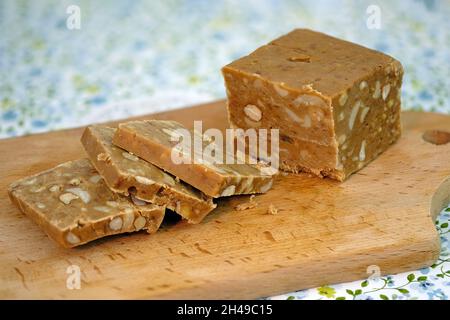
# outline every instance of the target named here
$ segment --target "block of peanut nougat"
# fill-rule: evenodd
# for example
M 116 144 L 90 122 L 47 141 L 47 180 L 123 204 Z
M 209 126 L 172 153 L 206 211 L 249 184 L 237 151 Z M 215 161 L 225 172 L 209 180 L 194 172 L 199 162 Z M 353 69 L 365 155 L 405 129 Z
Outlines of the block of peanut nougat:
M 127 195 L 131 193 L 138 199 L 160 205 L 164 205 L 168 208 L 176 212 L 189 221 L 193 223 L 198 223 L 210 212 L 216 207 L 211 198 L 187 184 L 175 178 L 161 169 L 112 144 L 112 140 L 116 129 L 103 126 L 90 126 L 85 130 L 81 139 L 83 145 L 93 165 L 104 179 L 106 183 L 112 191 Z
M 296 29 L 249 54 L 229 64 L 222 69 L 227 91 L 229 120 L 232 127 L 247 128 L 280 128 L 280 169 L 292 172 L 310 172 L 320 176 L 327 176 L 342 181 L 374 159 L 401 136 L 400 113 L 400 95 L 403 72 L 401 64 L 393 58 L 385 54 L 314 31 L 303 29 Z
M 157 231 L 163 219 L 165 211 L 164 207 L 151 204 L 135 205 L 130 198 L 119 195 L 111 191 L 87 159 L 81 159 L 64 163 L 54 168 L 32 176 L 17 181 L 10 185 L 8 190 L 11 201 L 24 213 L 40 226 L 49 237 L 64 247 L 74 247 L 108 235 L 144 230 L 150 233 Z
M 129 151 L 163 169 L 208 195 L 214 197 L 229 196 L 237 194 L 265 193 L 271 188 L 273 181 L 273 174 L 263 171 L 258 165 L 254 165 L 247 162 L 243 163 L 224 164 L 216 163 L 204 159 L 201 163 L 194 161 L 190 163 L 179 163 L 172 160 L 172 149 L 175 145 L 173 139 L 179 130 L 186 130 L 182 125 L 174 121 L 148 120 L 144 121 L 133 121 L 120 124 L 113 139 L 114 144 Z M 212 142 L 203 141 L 204 147 Z M 192 138 L 196 133 L 190 130 Z

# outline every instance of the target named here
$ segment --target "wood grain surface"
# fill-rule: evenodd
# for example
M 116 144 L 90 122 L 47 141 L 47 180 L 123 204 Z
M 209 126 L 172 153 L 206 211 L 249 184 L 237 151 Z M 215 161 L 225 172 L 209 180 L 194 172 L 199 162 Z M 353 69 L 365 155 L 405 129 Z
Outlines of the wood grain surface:
M 85 156 L 79 141 L 82 128 L 15 138 L 0 141 L 0 298 L 257 298 L 327 284 L 366 278 L 368 266 L 378 266 L 382 274 L 392 274 L 431 265 L 439 255 L 440 243 L 434 224 L 435 217 L 450 200 L 450 144 L 434 145 L 422 140 L 425 130 L 450 129 L 450 117 L 436 114 L 407 112 L 403 114 L 404 133 L 400 141 L 367 167 L 343 183 L 312 177 L 305 174 L 280 176 L 269 193 L 256 197 L 258 207 L 243 211 L 234 210 L 235 205 L 248 201 L 248 195 L 219 201 L 219 207 L 199 225 L 190 225 L 183 221 L 165 224 L 157 234 L 139 233 L 109 237 L 75 249 L 63 249 L 52 241 L 31 221 L 9 202 L 6 187 L 15 180 L 52 167 L 62 162 Z M 204 128 L 212 127 L 225 128 L 227 124 L 224 101 L 139 118 L 174 119 L 192 128 L 193 120 L 204 120 Z M 76 264 L 81 270 L 81 290 L 70 290 L 66 288 L 67 268 Z M 280 211 L 275 215 L 266 214 L 270 203 Z

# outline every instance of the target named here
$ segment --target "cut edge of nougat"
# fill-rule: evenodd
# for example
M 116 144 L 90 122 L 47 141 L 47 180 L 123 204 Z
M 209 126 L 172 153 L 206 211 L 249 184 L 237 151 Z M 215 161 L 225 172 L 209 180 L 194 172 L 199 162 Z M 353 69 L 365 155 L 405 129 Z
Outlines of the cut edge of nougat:
M 143 121 L 133 121 L 120 124 L 113 140 L 114 144 L 137 155 L 177 177 L 208 195 L 214 198 L 243 194 L 265 193 L 271 188 L 273 181 L 273 175 L 263 175 L 260 168 L 249 164 L 243 164 L 251 167 L 259 175 L 247 176 L 244 180 L 237 171 L 232 173 L 225 171 L 225 166 L 205 163 L 175 164 L 170 159 L 172 148 L 142 134 L 137 134 L 135 128 L 130 128 L 130 124 L 146 124 L 151 125 L 160 121 L 156 120 L 145 120 Z M 179 123 L 172 121 L 183 129 L 187 129 Z M 190 173 L 188 178 L 186 172 Z M 192 133 L 194 130 L 187 130 Z M 169 135 L 166 131 L 164 134 Z
M 117 214 L 106 215 L 100 219 L 95 219 L 91 223 L 87 224 L 83 222 L 74 220 L 72 224 L 63 228 L 59 227 L 46 215 L 39 211 L 38 203 L 33 203 L 20 193 L 18 188 L 25 188 L 32 185 L 39 177 L 52 174 L 52 172 L 61 167 L 70 167 L 70 165 L 84 163 L 92 167 L 88 159 L 80 159 L 66 162 L 49 169 L 15 181 L 8 186 L 8 194 L 11 202 L 17 206 L 19 210 L 37 224 L 47 236 L 63 247 L 68 248 L 76 247 L 96 240 L 107 236 L 146 230 L 148 234 L 155 233 L 159 228 L 163 220 L 165 213 L 165 206 L 150 205 L 140 208 L 132 203 L 131 199 L 126 197 L 120 196 L 124 201 L 128 202 L 131 212 L 122 211 Z M 130 219 L 133 214 L 133 218 L 126 230 L 122 230 L 123 224 L 120 230 L 113 230 L 112 227 L 107 228 L 115 218 Z M 44 198 L 41 203 L 46 203 Z M 108 188 L 105 183 L 104 188 Z M 140 217 L 145 218 L 139 220 Z
M 303 96 L 316 97 L 320 99 L 324 104 L 320 107 L 330 109 L 330 129 L 333 133 L 330 137 L 328 144 L 324 144 L 314 140 L 312 141 L 297 137 L 299 141 L 303 140 L 305 143 L 317 145 L 319 147 L 328 147 L 332 148 L 336 151 L 335 168 L 337 164 L 338 146 L 334 133 L 333 108 L 331 98 L 324 95 L 319 91 L 314 88 L 311 84 L 305 85 L 300 88 L 294 88 L 289 86 L 282 82 L 274 82 L 260 76 L 260 75 L 251 73 L 237 69 L 228 65 L 222 68 L 222 73 L 225 79 L 230 74 L 234 75 L 239 74 L 255 81 L 257 80 L 267 87 L 275 87 L 275 91 L 280 91 L 282 90 L 298 96 L 299 97 Z M 296 174 L 299 173 L 310 173 L 322 178 L 327 177 L 340 181 L 344 181 L 345 177 L 342 171 L 330 166 L 322 166 L 308 167 L 304 165 L 290 165 L 280 159 L 280 170 Z M 234 122 L 231 115 L 232 111 L 227 100 L 227 114 L 229 123 L 232 128 L 243 128 L 244 130 L 250 127 L 259 128 L 259 125 L 255 125 L 255 122 L 250 122 L 245 115 L 244 117 L 246 126 L 241 126 Z M 228 96 L 231 93 L 227 92 Z
M 344 180 L 364 168 L 399 140 L 402 134 L 401 115 L 401 90 L 404 72 L 402 64 L 393 57 L 387 56 L 390 60 L 384 65 L 380 66 L 354 82 L 352 86 L 332 97 L 333 107 L 340 107 L 340 113 L 334 111 L 333 118 L 335 125 L 335 137 L 338 147 L 338 164 L 343 168 Z M 346 146 L 349 137 L 364 137 L 358 150 L 359 154 L 353 155 L 353 162 L 358 161 L 357 165 L 343 165 L 343 158 L 350 159 L 346 153 L 348 148 Z M 350 135 L 346 140 L 341 128 L 351 127 Z M 349 108 L 351 112 L 349 119 L 342 117 L 344 107 Z M 367 150 L 377 147 L 369 156 Z M 367 91 L 362 96 L 354 91 Z M 381 122 L 381 126 L 375 126 L 377 122 Z M 342 119 L 349 122 L 340 123 Z M 365 130 L 366 134 L 361 133 Z
M 92 164 L 102 176 L 110 189 L 115 192 L 127 195 L 133 190 L 132 196 L 140 200 L 165 206 L 169 209 L 174 211 L 191 223 L 195 224 L 200 222 L 212 211 L 217 207 L 212 198 L 186 184 L 180 189 L 174 189 L 169 185 L 169 181 L 157 181 L 160 179 L 150 176 L 140 176 L 123 172 L 114 160 L 110 148 L 116 148 L 121 149 L 125 153 L 129 152 L 115 145 L 107 146 L 99 134 L 98 130 L 110 130 L 114 131 L 111 139 L 117 129 L 99 125 L 94 125 L 86 128 L 81 138 L 82 144 Z M 168 173 L 142 159 L 130 154 L 143 166 L 151 166 L 160 171 L 166 177 Z M 177 182 L 175 177 L 169 176 L 171 184 L 178 184 L 184 182 Z M 98 159 L 99 154 L 104 154 L 108 157 L 108 161 Z M 153 188 L 153 191 L 144 190 L 149 187 Z

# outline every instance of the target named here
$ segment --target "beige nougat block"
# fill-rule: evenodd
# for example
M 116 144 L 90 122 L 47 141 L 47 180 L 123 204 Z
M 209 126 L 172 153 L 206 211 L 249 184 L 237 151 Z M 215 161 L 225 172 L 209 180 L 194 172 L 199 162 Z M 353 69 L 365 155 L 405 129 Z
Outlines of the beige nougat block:
M 172 139 L 178 135 L 177 130 L 186 130 L 182 125 L 174 121 L 146 120 L 148 121 L 134 121 L 120 124 L 113 139 L 114 144 L 165 170 L 208 195 L 214 197 L 229 196 L 237 194 L 265 193 L 271 188 L 273 181 L 273 175 L 263 170 L 261 166 L 246 163 L 222 164 L 214 163 L 206 159 L 200 163 L 196 162 L 193 155 L 191 163 L 176 163 L 172 158 L 172 148 L 179 144 Z M 203 141 L 205 148 L 212 142 Z M 191 131 L 190 135 L 193 139 L 195 133 Z
M 319 176 L 327 176 L 342 181 L 374 159 L 398 139 L 401 133 L 400 120 L 400 95 L 403 72 L 401 64 L 393 58 L 382 53 L 314 31 L 302 29 L 297 29 L 277 39 L 246 56 L 233 62 L 222 69 L 227 90 L 229 119 L 231 126 L 242 128 L 280 128 L 280 169 L 292 172 L 311 172 Z
M 82 136 L 81 140 L 87 154 L 93 165 L 105 180 L 107 184 L 113 191 L 126 195 L 130 193 L 138 199 L 160 205 L 164 205 L 168 208 L 176 212 L 192 223 L 198 223 L 210 212 L 216 207 L 211 198 L 187 184 L 175 178 L 161 169 L 112 144 L 112 140 L 116 129 L 103 126 L 91 126 L 86 128 Z
M 22 179 L 11 184 L 8 191 L 11 201 L 17 205 L 19 209 L 37 223 L 49 237 L 64 247 L 74 247 L 108 235 L 145 230 L 149 233 L 153 233 L 157 231 L 163 219 L 165 211 L 164 207 L 151 204 L 137 205 L 132 202 L 130 198 L 119 195 L 111 191 L 87 159 L 82 159 L 64 163 L 54 168 L 36 175 Z

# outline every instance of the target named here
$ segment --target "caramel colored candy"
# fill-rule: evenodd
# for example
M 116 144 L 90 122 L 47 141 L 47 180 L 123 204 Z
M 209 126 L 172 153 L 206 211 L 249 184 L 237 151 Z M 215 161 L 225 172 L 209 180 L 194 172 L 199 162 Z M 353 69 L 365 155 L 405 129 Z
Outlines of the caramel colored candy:
M 81 139 L 83 145 L 93 165 L 104 179 L 110 189 L 127 196 L 132 190 L 132 196 L 138 199 L 160 205 L 164 205 L 168 208 L 176 212 L 192 223 L 198 223 L 210 212 L 216 207 L 211 198 L 187 184 L 175 178 L 157 167 L 118 147 L 112 145 L 112 139 L 116 129 L 102 126 L 90 126 L 85 130 Z
M 400 115 L 400 94 L 403 72 L 401 64 L 390 56 L 361 46 L 309 30 L 297 29 L 261 47 L 249 55 L 237 60 L 226 66 L 222 70 L 227 90 L 229 119 L 232 127 L 247 128 L 280 128 L 280 169 L 291 172 L 310 172 L 320 176 L 327 176 L 342 181 L 369 163 L 399 138 L 401 134 Z
M 150 204 L 136 205 L 129 198 L 116 194 L 109 189 L 87 159 L 82 159 L 65 163 L 47 171 L 22 179 L 11 184 L 8 191 L 11 199 L 21 210 L 41 227 L 48 236 L 61 245 L 68 248 L 77 246 L 108 235 L 145 230 L 149 233 L 153 233 L 157 231 L 164 217 L 165 208 Z
M 195 161 L 195 153 L 191 163 L 176 163 L 171 156 L 177 143 L 173 141 L 181 130 L 186 130 L 182 125 L 174 121 L 146 120 L 148 121 L 133 121 L 120 124 L 113 139 L 114 144 L 133 153 L 170 173 L 208 195 L 214 197 L 220 197 L 238 194 L 266 193 L 271 187 L 273 182 L 273 176 L 265 172 L 257 165 L 253 165 L 248 163 L 220 164 L 212 162 L 204 158 L 201 163 Z M 204 147 L 208 146 L 211 142 L 203 141 Z M 190 135 L 193 139 L 195 133 L 191 131 Z

